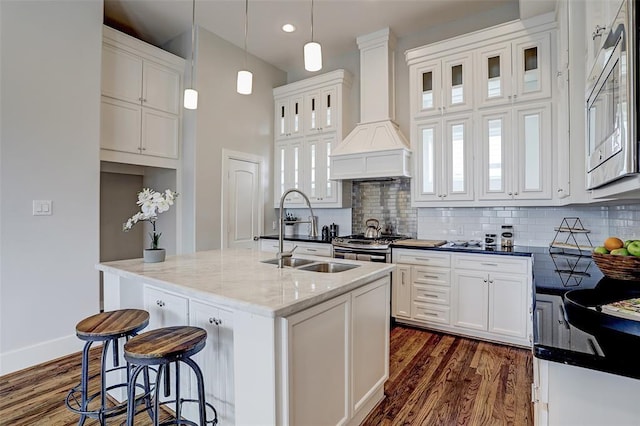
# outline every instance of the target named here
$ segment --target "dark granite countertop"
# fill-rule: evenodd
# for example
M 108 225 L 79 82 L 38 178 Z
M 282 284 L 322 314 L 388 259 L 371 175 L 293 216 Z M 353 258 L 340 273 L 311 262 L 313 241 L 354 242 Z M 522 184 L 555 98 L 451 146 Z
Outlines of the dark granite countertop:
M 482 244 L 473 246 L 471 245 L 465 246 L 448 243 L 442 246 L 434 247 L 426 247 L 419 245 L 414 246 L 410 245 L 410 241 L 405 240 L 400 244 L 391 244 L 392 249 L 415 249 L 437 251 L 442 251 L 464 253 L 492 254 L 499 255 L 521 256 L 530 257 L 532 256 L 532 252 L 541 248 L 536 247 L 520 246 L 506 247 L 497 246 L 487 247 Z
M 323 240 L 320 236 L 316 237 L 311 237 L 307 235 L 303 234 L 295 234 L 291 236 L 284 237 L 284 240 L 291 241 L 307 242 L 324 243 L 331 243 L 331 239 Z M 263 235 L 259 238 L 264 239 L 278 240 L 279 236 L 277 234 L 273 235 Z

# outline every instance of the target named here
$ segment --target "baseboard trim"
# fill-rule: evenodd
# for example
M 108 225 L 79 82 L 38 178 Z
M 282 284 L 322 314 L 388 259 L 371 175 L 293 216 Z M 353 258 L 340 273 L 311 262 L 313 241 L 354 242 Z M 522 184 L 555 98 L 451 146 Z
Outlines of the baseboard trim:
M 0 354 L 0 375 L 5 375 L 16 371 L 35 366 L 35 365 L 77 352 L 82 350 L 83 344 L 74 334 L 62 337 Z

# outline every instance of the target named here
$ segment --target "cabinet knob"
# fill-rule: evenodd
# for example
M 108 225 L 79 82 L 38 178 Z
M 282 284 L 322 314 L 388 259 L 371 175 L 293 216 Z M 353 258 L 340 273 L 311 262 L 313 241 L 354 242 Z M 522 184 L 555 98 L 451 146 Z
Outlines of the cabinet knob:
M 486 279 L 484 279 L 483 282 L 486 283 L 489 281 Z
M 209 319 L 209 323 L 212 324 L 216 325 L 220 325 L 222 322 L 221 320 L 213 317 L 210 317 Z
M 164 302 L 161 300 L 157 300 L 156 302 L 157 306 L 162 307 L 166 306 L 165 305 L 165 302 Z

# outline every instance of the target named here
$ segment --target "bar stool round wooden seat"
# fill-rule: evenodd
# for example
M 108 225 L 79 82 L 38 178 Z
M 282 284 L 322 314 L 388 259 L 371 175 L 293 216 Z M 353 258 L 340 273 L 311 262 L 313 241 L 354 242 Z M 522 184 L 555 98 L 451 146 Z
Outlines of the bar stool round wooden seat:
M 124 356 L 127 362 L 135 366 L 129 380 L 129 401 L 133 401 L 139 374 L 152 366 L 157 366 L 157 373 L 154 386 L 152 383 L 153 400 L 152 417 L 154 426 L 163 425 L 180 425 L 203 426 L 207 424 L 217 425 L 217 412 L 213 406 L 205 401 L 204 381 L 201 369 L 190 357 L 201 351 L 206 345 L 207 332 L 202 328 L 187 326 L 176 326 L 161 328 L 145 332 L 129 340 L 124 347 Z M 182 398 L 180 386 L 180 366 L 182 362 L 191 368 L 196 377 L 197 399 Z M 160 402 L 160 383 L 164 382 L 164 394 L 167 398 L 170 393 L 170 366 L 173 362 L 175 366 L 175 399 Z M 198 403 L 198 423 L 182 417 L 182 402 Z M 166 404 L 174 404 L 175 418 L 160 423 L 159 407 Z M 130 402 L 127 411 L 127 426 L 133 426 L 136 413 L 136 404 Z M 207 407 L 213 412 L 213 420 L 207 420 Z
M 130 339 L 149 324 L 149 313 L 143 310 L 135 309 L 123 309 L 93 315 L 82 320 L 76 326 L 76 336 L 85 342 L 82 355 L 81 379 L 80 383 L 69 391 L 65 400 L 66 406 L 72 411 L 80 415 L 78 425 L 84 424 L 86 418 L 97 419 L 101 425 L 105 424 L 106 419 L 125 412 L 127 407 L 127 401 L 107 407 L 107 392 L 120 387 L 124 388 L 128 386 L 129 365 L 120 366 L 118 342 L 120 338 Z M 102 350 L 100 372 L 90 377 L 89 372 L 89 353 L 92 345 L 97 342 L 102 342 Z M 117 379 L 112 385 L 107 385 L 107 373 L 118 371 L 126 369 L 127 380 Z M 98 390 L 90 392 L 90 381 L 98 376 L 100 383 Z M 107 359 L 110 347 L 113 359 L 111 368 L 107 368 Z

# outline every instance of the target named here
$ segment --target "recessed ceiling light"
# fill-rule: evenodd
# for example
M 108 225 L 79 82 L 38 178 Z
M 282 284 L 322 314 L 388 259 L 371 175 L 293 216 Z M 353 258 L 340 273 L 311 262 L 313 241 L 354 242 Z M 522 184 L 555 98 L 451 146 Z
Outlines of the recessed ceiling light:
M 282 26 L 282 30 L 285 32 L 290 33 L 295 31 L 296 29 L 296 27 L 294 25 L 290 24 L 285 24 Z

